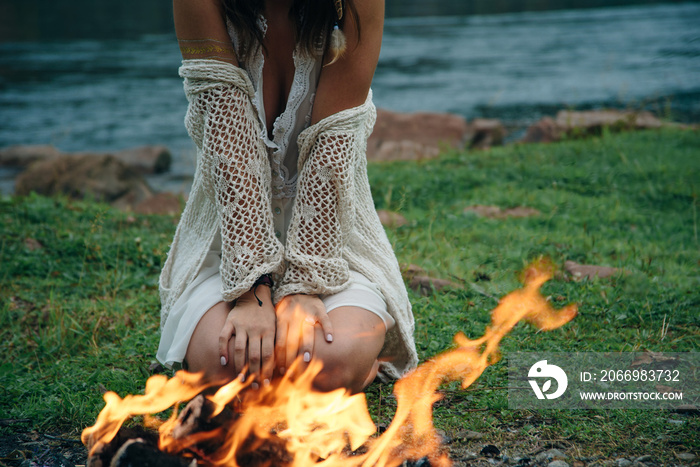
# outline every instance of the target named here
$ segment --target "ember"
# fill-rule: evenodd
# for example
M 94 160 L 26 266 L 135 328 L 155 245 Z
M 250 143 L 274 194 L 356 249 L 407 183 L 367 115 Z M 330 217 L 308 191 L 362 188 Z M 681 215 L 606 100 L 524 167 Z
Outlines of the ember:
M 114 442 L 126 445 L 119 429 L 132 416 L 143 415 L 146 427 L 159 429 L 159 440 L 151 448 L 169 459 L 179 458 L 180 465 L 168 460 L 168 465 L 236 466 L 240 465 L 331 466 L 398 466 L 405 460 L 429 459 L 432 466 L 448 466 L 450 461 L 440 448 L 440 439 L 432 424 L 432 405 L 441 398 L 437 388 L 445 382 L 461 380 L 464 389 L 474 382 L 488 366 L 499 360 L 498 347 L 501 340 L 519 321 L 526 320 L 542 330 L 550 330 L 564 325 L 578 313 L 574 304 L 555 311 L 539 292 L 540 287 L 552 277 L 553 267 L 540 261 L 526 269 L 524 287 L 505 296 L 491 314 L 491 324 L 481 338 L 472 341 L 461 333 L 454 337 L 457 348 L 427 361 L 395 384 L 397 408 L 392 424 L 379 436 L 368 412 L 364 394 L 351 395 L 342 389 L 326 393 L 315 392 L 311 383 L 320 370 L 320 363 L 312 364 L 301 374 L 291 371 L 272 384 L 255 391 L 244 390 L 248 385 L 237 380 L 217 389 L 202 382 L 199 375 L 180 371 L 170 380 L 163 376 L 150 377 L 143 396 L 130 395 L 122 399 L 111 391 L 105 394 L 106 406 L 99 415 L 95 425 L 83 431 L 82 440 L 90 449 L 90 466 L 109 465 L 104 453 L 115 451 Z M 152 415 L 172 408 L 172 416 L 165 422 Z M 190 400 L 188 406 L 178 415 L 177 404 Z M 130 465 L 153 465 L 145 461 L 141 464 L 132 460 Z M 135 456 L 145 459 L 141 450 Z

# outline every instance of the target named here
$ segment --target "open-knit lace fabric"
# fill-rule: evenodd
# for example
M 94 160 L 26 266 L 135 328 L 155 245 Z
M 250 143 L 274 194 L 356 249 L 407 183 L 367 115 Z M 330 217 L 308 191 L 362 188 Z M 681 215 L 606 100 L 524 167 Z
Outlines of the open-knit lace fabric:
M 298 44 L 293 53 L 293 58 L 295 71 L 285 109 L 276 119 L 270 129 L 266 128 L 265 108 L 263 102 L 263 71 L 265 60 L 262 47 L 254 47 L 247 56 L 240 56 L 240 65 L 248 74 L 255 90 L 252 102 L 257 112 L 261 125 L 260 137 L 270 149 L 270 162 L 273 175 L 272 184 L 272 196 L 277 199 L 294 197 L 296 193 L 297 170 L 296 159 L 298 153 L 297 142 L 292 138 L 310 123 L 312 104 L 319 75 L 322 65 L 323 48 L 316 49 L 317 57 L 303 52 Z M 235 50 L 241 51 L 240 37 L 233 24 L 227 19 L 227 29 Z M 257 21 L 263 35 L 267 35 L 267 21 L 262 15 Z M 267 136 L 270 130 L 272 137 Z
M 317 141 L 311 141 L 306 132 L 300 135 L 301 151 L 298 163 L 300 175 L 297 186 L 297 193 L 288 234 L 285 256 L 288 263 L 281 286 L 275 292 L 279 299 L 289 294 L 298 293 L 318 294 L 339 292 L 347 284 L 349 273 L 347 261 L 343 257 L 343 252 L 354 224 L 355 209 L 354 190 L 354 171 L 358 150 L 354 147 L 357 143 L 356 133 L 364 130 L 351 124 L 335 128 L 318 135 Z
M 213 60 L 184 61 L 180 72 L 185 79 L 185 89 L 189 104 L 185 122 L 188 132 L 196 144 L 198 152 L 197 166 L 193 187 L 162 274 L 162 294 L 163 308 L 166 313 L 196 273 L 218 227 L 221 233 L 222 245 L 222 294 L 225 300 L 232 301 L 251 288 L 257 278 L 266 273 L 281 273 L 283 269 L 283 247 L 274 234 L 270 196 L 270 167 L 266 149 L 259 137 L 259 121 L 251 103 L 252 85 L 239 68 Z M 178 257 L 189 257 L 192 252 L 198 252 L 196 270 L 193 264 L 175 267 L 171 260 L 176 253 Z M 206 204 L 206 219 L 202 219 L 199 211 Z M 206 238 L 206 249 L 199 243 Z
M 379 286 L 386 299 L 387 309 L 397 323 L 387 334 L 381 357 L 391 358 L 380 365 L 381 376 L 398 377 L 417 363 L 413 334 L 413 316 L 397 261 L 374 208 L 366 171 L 366 144 L 377 114 L 370 95 L 363 105 L 337 113 L 304 130 L 299 137 L 298 179 L 291 220 L 284 247 L 275 236 L 271 211 L 270 163 L 264 142 L 260 138 L 260 123 L 252 102 L 255 90 L 242 68 L 213 60 L 185 60 L 180 70 L 189 104 L 185 125 L 198 148 L 198 162 L 192 189 L 161 275 L 161 323 L 165 322 L 174 303 L 197 273 L 219 229 L 222 237 L 222 293 L 225 300 L 233 300 L 249 289 L 260 275 L 273 272 L 277 279 L 273 294 L 275 302 L 292 293 L 330 294 L 349 286 L 349 269 L 357 271 Z

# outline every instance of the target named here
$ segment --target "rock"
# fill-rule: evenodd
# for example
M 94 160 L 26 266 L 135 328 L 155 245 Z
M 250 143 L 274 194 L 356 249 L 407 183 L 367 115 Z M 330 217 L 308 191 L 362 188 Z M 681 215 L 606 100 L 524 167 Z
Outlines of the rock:
M 446 431 L 440 429 L 436 429 L 436 433 L 439 440 L 440 444 L 450 444 L 453 442 L 453 438 L 449 435 L 448 435 Z
M 566 459 L 569 457 L 566 454 L 558 449 L 550 449 L 546 451 L 537 454 L 536 458 L 537 462 L 542 463 L 549 461 L 560 460 Z
M 459 432 L 455 437 L 464 440 L 473 440 L 482 439 L 486 436 L 482 433 L 476 432 L 468 430 L 463 432 Z
M 685 405 L 679 405 L 673 410 L 677 413 L 689 415 L 696 415 L 700 414 L 700 411 L 697 406 L 688 404 L 683 404 Z
M 621 269 L 603 266 L 583 265 L 576 263 L 573 261 L 566 261 L 564 267 L 569 274 L 575 278 L 580 279 L 586 278 L 587 279 L 594 279 L 595 277 L 602 278 L 610 277 L 619 273 Z
M 501 208 L 497 206 L 473 205 L 464 208 L 463 212 L 466 213 L 472 212 L 482 217 L 494 218 L 500 215 L 502 212 Z
M 409 286 L 411 289 L 425 296 L 429 295 L 434 291 L 438 292 L 448 288 L 459 288 L 458 285 L 448 280 L 430 277 L 431 276 L 417 275 L 410 279 Z
M 424 158 L 433 157 L 444 147 L 453 148 L 461 148 L 467 140 L 470 132 L 470 128 L 466 120 L 459 115 L 422 112 L 409 114 L 393 112 L 385 109 L 377 109 L 377 119 L 373 132 L 368 141 L 367 156 L 369 160 L 405 160 L 410 157 Z
M 503 209 L 497 206 L 472 205 L 464 208 L 463 213 L 472 212 L 482 217 L 495 218 L 501 219 L 508 218 L 517 218 L 532 217 L 542 214 L 537 209 L 520 206 L 512 208 Z
M 582 135 L 593 134 L 599 134 L 603 128 L 607 128 L 625 130 L 659 128 L 662 126 L 661 121 L 649 112 L 638 112 L 622 111 L 609 109 L 607 110 L 575 111 L 562 110 L 558 112 L 556 118 L 556 123 L 558 127 L 568 134 L 575 132 Z
M 142 174 L 156 174 L 166 172 L 169 170 L 172 160 L 172 156 L 167 147 L 158 145 L 159 146 L 143 146 L 124 150 L 114 153 L 115 157 L 123 162 L 128 166 Z
M 181 213 L 182 209 L 182 204 L 180 198 L 173 194 L 168 192 L 162 192 L 147 198 L 141 201 L 134 206 L 134 211 L 139 214 L 145 214 L 176 215 Z
M 110 154 L 137 172 L 143 174 L 150 174 L 166 172 L 170 167 L 172 157 L 170 151 L 164 146 L 145 146 L 127 149 L 111 153 L 63 153 L 53 146 L 49 145 L 18 145 L 5 148 L 0 150 L 0 166 L 27 167 L 35 162 L 69 156 L 106 156 Z
M 90 196 L 100 201 L 111 203 L 118 207 L 132 206 L 153 194 L 143 178 L 116 158 L 108 155 L 67 155 L 36 162 L 18 176 L 15 182 L 15 191 L 17 195 L 26 195 L 32 192 L 47 196 L 63 194 L 75 199 L 82 199 Z
M 494 458 L 500 456 L 501 453 L 499 449 L 494 445 L 485 445 L 480 452 L 482 456 L 490 458 Z
M 23 167 L 27 167 L 32 163 L 38 161 L 57 157 L 61 155 L 61 152 L 53 146 L 49 145 L 16 145 L 0 149 L 0 166 Z
M 550 117 L 544 117 L 539 121 L 532 125 L 528 128 L 525 137 L 520 141 L 526 143 L 548 143 L 558 141 L 562 138 L 562 131 L 558 126 L 554 119 Z
M 506 134 L 506 130 L 504 126 L 499 120 L 493 119 L 476 119 L 471 122 L 473 135 L 470 142 L 470 148 L 475 149 L 484 149 L 498 145 L 502 145 Z
M 691 462 L 695 460 L 697 456 L 694 454 L 690 452 L 680 452 L 682 453 L 677 453 L 675 454 L 678 459 L 687 462 Z
M 604 110 L 578 111 L 563 110 L 558 112 L 555 119 L 548 117 L 543 118 L 529 127 L 525 136 L 521 141 L 527 143 L 560 141 L 564 136 L 578 137 L 596 134 L 600 134 L 605 127 L 614 131 L 659 128 L 664 125 L 659 119 L 649 112 L 636 112 L 608 109 Z
M 421 144 L 413 141 L 404 140 L 400 141 L 382 141 L 378 146 L 372 156 L 372 160 L 387 161 L 404 160 L 402 161 L 431 159 L 437 157 L 440 152 L 440 148 Z
M 654 458 L 650 455 L 642 455 L 644 456 L 637 457 L 634 462 L 635 464 L 640 463 L 647 463 L 652 461 L 653 459 Z
M 406 265 L 400 265 L 401 272 L 403 277 L 409 280 L 418 275 L 425 275 L 426 271 L 418 265 L 412 264 Z
M 553 461 L 548 463 L 547 466 L 550 467 L 570 467 L 568 463 L 564 461 L 560 460 L 555 460 Z
M 165 373 L 166 371 L 165 367 L 162 366 L 160 362 L 154 361 L 149 365 L 148 370 L 151 374 L 158 374 Z
M 386 227 L 393 228 L 403 226 L 407 224 L 408 222 L 405 217 L 398 213 L 390 211 L 384 210 L 378 210 L 377 213 L 379 217 L 381 224 Z
M 33 251 L 39 250 L 44 248 L 44 246 L 37 240 L 33 238 L 29 237 L 24 240 L 25 246 L 28 250 Z
M 648 365 L 675 366 L 679 360 L 679 356 L 674 356 L 660 352 L 655 352 L 646 350 L 642 353 L 637 353 L 631 365 L 632 366 Z
M 617 467 L 629 467 L 633 465 L 633 463 L 629 460 L 625 458 L 619 458 L 615 460 L 615 464 L 613 464 Z
M 530 126 L 521 142 L 526 143 L 549 143 L 560 140 L 565 136 L 577 137 L 600 134 L 605 127 L 615 131 L 624 130 L 640 130 L 663 127 L 663 123 L 650 112 L 634 112 L 608 109 L 606 110 L 594 110 L 580 111 L 562 110 L 558 112 L 556 118 L 546 117 Z
M 409 287 L 413 290 L 425 296 L 429 295 L 434 291 L 440 291 L 447 288 L 460 288 L 459 285 L 449 280 L 436 278 L 428 276 L 424 269 L 414 264 L 400 266 L 402 275 L 409 283 Z

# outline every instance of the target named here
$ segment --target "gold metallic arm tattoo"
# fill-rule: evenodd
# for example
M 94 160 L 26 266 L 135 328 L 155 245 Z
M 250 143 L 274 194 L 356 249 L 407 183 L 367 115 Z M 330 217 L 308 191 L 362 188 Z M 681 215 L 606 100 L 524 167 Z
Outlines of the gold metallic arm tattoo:
M 228 61 L 232 60 L 236 60 L 236 56 L 235 51 L 231 43 L 228 43 L 211 39 L 192 40 L 188 39 L 178 39 L 181 52 L 184 59 L 194 59 L 217 58 Z

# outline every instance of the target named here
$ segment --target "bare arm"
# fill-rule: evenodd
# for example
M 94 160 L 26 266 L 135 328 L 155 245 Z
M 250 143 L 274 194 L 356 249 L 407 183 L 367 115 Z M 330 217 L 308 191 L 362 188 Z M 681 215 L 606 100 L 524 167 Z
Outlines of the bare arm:
M 173 0 L 173 8 L 175 28 L 183 59 L 214 59 L 237 65 L 239 65 L 226 28 L 225 14 L 222 3 L 217 0 Z
M 209 364 L 237 374 L 248 364 L 251 375 L 262 381 L 271 378 L 275 328 L 275 314 L 269 292 L 260 287 L 257 296 L 249 289 L 262 274 L 281 271 L 284 249 L 274 235 L 270 199 L 270 170 L 266 149 L 259 137 L 260 126 L 251 101 L 252 87 L 244 71 L 240 69 L 226 27 L 224 13 L 218 0 L 173 0 L 176 31 L 184 61 L 180 71 L 185 81 L 185 88 L 190 104 L 185 122 L 201 153 L 198 167 L 203 173 L 216 204 L 222 243 L 221 275 L 223 296 L 226 301 L 236 301 L 219 332 L 219 358 Z M 187 357 L 198 361 L 211 360 L 211 355 L 205 351 L 210 342 L 204 342 L 201 356 L 189 352 Z
M 384 15 L 384 0 L 356 0 L 356 6 L 361 26 L 361 37 L 358 36 L 355 26 L 355 18 L 347 13 L 343 29 L 347 42 L 346 52 L 333 64 L 323 68 L 319 82 L 312 115 L 312 124 L 317 123 L 324 118 L 346 109 L 356 107 L 364 103 L 367 97 L 379 57 L 383 33 Z M 326 63 L 331 59 L 327 56 Z
M 288 364 L 298 355 L 306 359 L 315 347 L 313 329 L 303 324 L 306 319 L 320 323 L 328 342 L 333 340 L 331 325 L 322 302 L 316 295 L 336 292 L 345 287 L 349 278 L 349 269 L 343 254 L 354 223 L 355 203 L 355 168 L 361 161 L 363 132 L 369 131 L 366 124 L 373 120 L 371 103 L 359 110 L 366 102 L 379 55 L 382 36 L 384 8 L 384 1 L 358 0 L 356 6 L 362 27 L 361 40 L 359 40 L 352 15 L 347 16 L 345 26 L 347 44 L 346 53 L 334 63 L 326 66 L 321 73 L 312 115 L 312 126 L 299 136 L 299 174 L 296 199 L 288 234 L 285 257 L 288 263 L 282 282 L 276 291 L 278 324 L 276 343 L 278 364 Z M 357 118 L 333 117 L 346 109 L 353 109 Z M 310 316 L 305 319 L 297 314 L 298 305 Z

